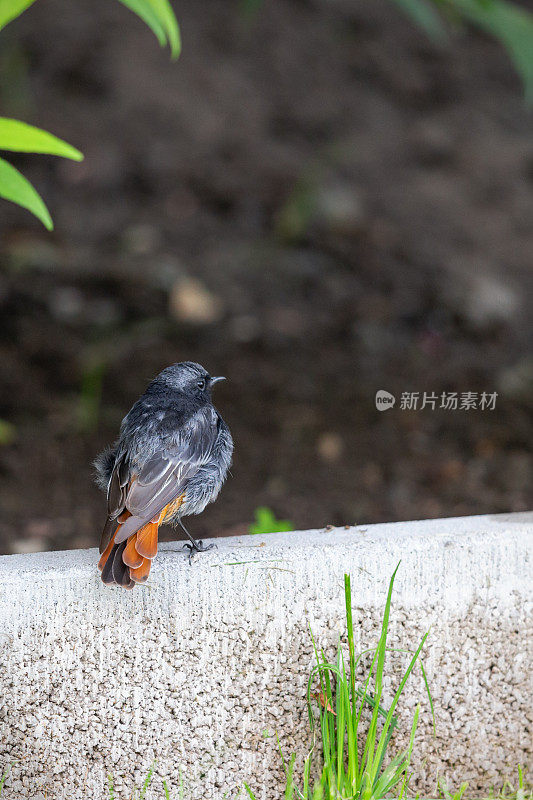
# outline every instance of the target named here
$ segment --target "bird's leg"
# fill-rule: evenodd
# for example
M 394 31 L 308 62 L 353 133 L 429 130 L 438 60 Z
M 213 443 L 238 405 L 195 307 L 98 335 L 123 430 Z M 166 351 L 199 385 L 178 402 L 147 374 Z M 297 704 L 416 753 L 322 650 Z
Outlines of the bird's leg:
M 203 552 L 215 548 L 216 546 L 214 543 L 204 547 L 202 540 L 195 540 L 192 536 L 188 531 L 179 517 L 178 519 L 179 524 L 190 540 L 190 542 L 185 543 L 182 547 L 189 549 L 189 562 L 191 562 L 194 552 Z

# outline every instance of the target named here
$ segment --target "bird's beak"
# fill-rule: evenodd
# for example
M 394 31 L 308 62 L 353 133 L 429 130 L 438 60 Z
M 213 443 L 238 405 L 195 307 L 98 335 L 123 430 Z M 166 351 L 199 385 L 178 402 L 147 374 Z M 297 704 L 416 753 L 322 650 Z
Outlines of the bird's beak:
M 218 382 L 222 381 L 226 379 L 224 376 L 218 376 L 216 377 L 212 377 L 210 380 L 211 385 L 213 385 Z

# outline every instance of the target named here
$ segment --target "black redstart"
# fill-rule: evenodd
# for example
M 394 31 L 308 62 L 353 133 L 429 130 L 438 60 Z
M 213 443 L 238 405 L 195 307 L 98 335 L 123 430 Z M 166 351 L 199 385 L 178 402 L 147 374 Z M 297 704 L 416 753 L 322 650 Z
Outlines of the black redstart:
M 138 399 L 122 422 L 118 441 L 96 459 L 97 482 L 107 493 L 108 517 L 101 536 L 99 566 L 103 583 L 129 588 L 147 580 L 158 543 L 158 526 L 164 523 L 179 523 L 189 538 L 190 553 L 206 549 L 187 532 L 180 518 L 201 513 L 218 495 L 231 464 L 233 444 L 229 429 L 212 404 L 211 388 L 222 377 L 211 377 L 203 367 L 193 362 L 181 362 L 164 369 L 148 386 L 144 394 Z

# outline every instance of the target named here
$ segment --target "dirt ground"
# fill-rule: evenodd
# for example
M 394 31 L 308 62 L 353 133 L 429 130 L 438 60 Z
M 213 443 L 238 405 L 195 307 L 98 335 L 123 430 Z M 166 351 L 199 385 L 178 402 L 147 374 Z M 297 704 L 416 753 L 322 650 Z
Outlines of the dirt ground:
M 196 360 L 229 380 L 216 389 L 216 403 L 236 438 L 233 474 L 216 503 L 190 526 L 200 536 L 246 531 L 256 506 L 266 505 L 299 528 L 527 509 L 532 505 L 533 362 L 532 356 L 533 150 L 530 115 L 524 107 L 520 84 L 503 50 L 480 34 L 457 30 L 444 47 L 432 43 L 386 0 L 270 0 L 250 16 L 237 2 L 181 0 L 176 6 L 185 49 L 174 64 L 138 19 L 119 3 L 42 0 L 4 31 L 0 59 L 1 112 L 50 129 L 86 153 L 82 165 L 40 156 L 12 158 L 44 195 L 57 226 L 50 236 L 25 212 L 2 201 L 0 227 L 0 418 L 12 424 L 0 446 L 0 552 L 96 545 L 104 515 L 103 499 L 92 483 L 92 459 L 116 434 L 120 420 L 153 375 L 174 360 Z M 498 392 L 495 410 L 401 409 L 402 392 Z M 395 409 L 377 412 L 373 397 L 382 388 L 397 395 Z

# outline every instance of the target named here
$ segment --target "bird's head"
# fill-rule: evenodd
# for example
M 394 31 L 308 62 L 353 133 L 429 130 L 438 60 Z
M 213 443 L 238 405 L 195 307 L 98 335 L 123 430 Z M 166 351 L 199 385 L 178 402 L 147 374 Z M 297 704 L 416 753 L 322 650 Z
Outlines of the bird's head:
M 156 381 L 164 383 L 172 389 L 192 398 L 197 397 L 202 399 L 206 399 L 210 398 L 211 390 L 214 384 L 225 379 L 223 376 L 213 377 L 199 364 L 194 362 L 180 362 L 172 365 L 163 370 L 157 377 Z

